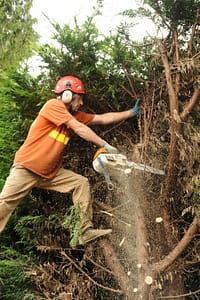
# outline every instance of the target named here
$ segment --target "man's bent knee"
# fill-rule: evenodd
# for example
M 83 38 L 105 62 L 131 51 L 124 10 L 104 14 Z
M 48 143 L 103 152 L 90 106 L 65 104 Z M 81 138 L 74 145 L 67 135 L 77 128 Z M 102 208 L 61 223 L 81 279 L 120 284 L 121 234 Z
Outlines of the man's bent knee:
M 81 185 L 89 187 L 90 186 L 89 182 L 87 178 L 83 176 L 80 176 L 79 183 Z

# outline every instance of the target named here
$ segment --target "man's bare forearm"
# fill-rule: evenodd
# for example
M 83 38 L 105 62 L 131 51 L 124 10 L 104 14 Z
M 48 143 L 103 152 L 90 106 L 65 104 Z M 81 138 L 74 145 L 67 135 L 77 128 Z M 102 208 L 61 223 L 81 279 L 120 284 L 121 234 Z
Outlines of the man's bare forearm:
M 84 124 L 79 122 L 75 120 L 72 120 L 67 123 L 67 126 L 73 130 L 76 134 L 85 140 L 86 140 L 95 144 L 100 147 L 104 146 L 105 142 L 102 138 L 97 135 L 93 130 Z
M 108 124 L 117 123 L 119 122 L 130 118 L 134 116 L 133 115 L 130 110 L 126 110 L 128 111 L 116 112 L 111 112 L 99 115 L 95 115 L 94 119 L 93 119 L 91 124 L 108 125 Z

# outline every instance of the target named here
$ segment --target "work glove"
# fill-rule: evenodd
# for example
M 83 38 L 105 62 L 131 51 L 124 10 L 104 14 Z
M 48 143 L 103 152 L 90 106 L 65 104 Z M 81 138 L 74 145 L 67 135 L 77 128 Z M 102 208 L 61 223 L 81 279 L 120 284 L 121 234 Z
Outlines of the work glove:
M 105 141 L 104 140 L 105 144 L 104 142 L 103 147 L 108 153 L 114 154 L 119 153 L 118 149 L 114 147 Z
M 137 116 L 141 114 L 143 114 L 143 110 L 139 107 L 140 103 L 142 100 L 141 98 L 138 98 L 133 108 L 131 109 L 130 110 L 132 114 L 132 116 Z

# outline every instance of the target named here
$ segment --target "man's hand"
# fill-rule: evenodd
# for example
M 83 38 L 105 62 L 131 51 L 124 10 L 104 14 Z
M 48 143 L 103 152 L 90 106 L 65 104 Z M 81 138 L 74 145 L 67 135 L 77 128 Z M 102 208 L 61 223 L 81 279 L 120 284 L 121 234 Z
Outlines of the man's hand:
M 142 100 L 140 97 L 139 100 L 138 98 L 133 108 L 131 109 L 130 110 L 133 116 L 137 116 L 141 114 L 143 114 L 143 110 L 139 107 L 140 103 Z
M 119 153 L 118 149 L 112 146 L 106 142 L 105 143 L 103 146 L 103 147 L 108 153 L 115 154 Z

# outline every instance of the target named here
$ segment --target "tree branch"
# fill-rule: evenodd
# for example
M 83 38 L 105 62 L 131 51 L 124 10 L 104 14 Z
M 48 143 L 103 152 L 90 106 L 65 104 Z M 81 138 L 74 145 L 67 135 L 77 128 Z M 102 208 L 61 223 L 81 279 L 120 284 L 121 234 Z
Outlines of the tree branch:
M 180 59 L 179 47 L 178 34 L 178 33 L 175 29 L 174 34 L 174 35 L 173 39 L 174 37 L 175 49 L 175 64 L 179 65 L 178 64 Z M 180 72 L 177 72 L 176 74 L 175 83 L 175 87 L 176 95 L 180 94 L 179 93 L 180 87 Z
M 155 274 L 162 272 L 168 267 L 178 258 L 188 245 L 194 236 L 195 232 L 196 233 L 199 226 L 199 221 L 197 217 L 195 217 L 192 223 L 180 242 L 177 245 L 164 259 L 154 265 L 152 269 Z
M 129 83 L 131 90 L 131 92 L 128 92 L 128 91 L 122 84 L 121 87 L 122 87 L 131 95 L 132 99 L 133 97 L 137 98 L 137 93 L 136 93 L 130 77 L 127 71 L 127 70 L 123 64 L 122 67 L 122 68 Z
M 96 285 L 101 288 L 112 292 L 122 294 L 122 291 L 121 290 L 117 290 L 104 286 L 103 285 L 98 283 L 94 280 L 84 271 L 83 270 L 79 265 L 72 260 L 65 252 L 66 251 L 62 251 L 59 253 L 63 256 L 73 264 L 75 268 L 79 271 L 86 277 L 95 285 Z
M 196 20 L 192 27 L 192 32 L 191 32 L 189 44 L 188 49 L 187 56 L 190 57 L 192 53 L 193 44 L 193 40 L 195 33 L 197 29 L 198 24 L 198 20 L 200 16 L 200 8 L 197 9 Z
M 184 297 L 194 295 L 200 293 L 200 289 L 193 292 L 190 292 L 185 294 L 173 296 L 174 295 L 166 296 L 160 296 L 155 299 L 170 299 L 168 300 L 176 299 L 176 298 L 180 299 L 180 297 L 186 298 Z
M 167 83 L 167 87 L 169 96 L 169 100 L 171 116 L 173 116 L 175 109 L 178 113 L 178 103 L 177 96 L 174 89 L 171 74 L 170 67 L 167 55 L 166 49 L 165 49 L 163 44 L 161 43 L 160 42 L 159 47 L 161 53 L 161 57 L 163 62 L 163 64 L 165 71 L 165 75 Z
M 180 115 L 181 119 L 181 120 L 185 120 L 186 118 L 190 113 L 194 107 L 196 103 L 200 100 L 200 91 L 199 89 L 195 89 L 193 94 L 189 101 L 189 102 Z

